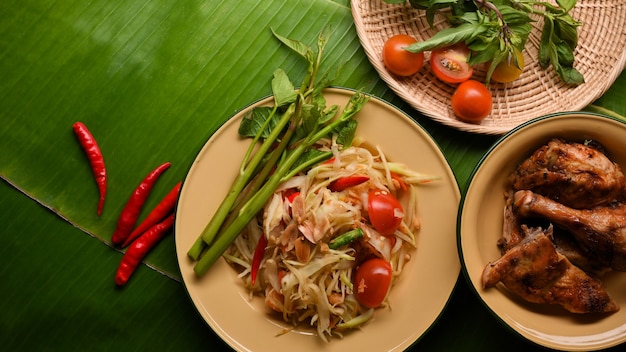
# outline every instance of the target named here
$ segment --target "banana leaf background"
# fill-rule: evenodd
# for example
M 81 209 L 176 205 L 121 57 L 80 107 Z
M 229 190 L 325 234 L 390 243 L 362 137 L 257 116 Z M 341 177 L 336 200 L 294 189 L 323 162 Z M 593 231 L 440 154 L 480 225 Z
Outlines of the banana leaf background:
M 110 236 L 130 193 L 149 171 L 167 160 L 173 163 L 154 186 L 142 217 L 186 174 L 196 154 L 215 130 L 239 109 L 270 94 L 271 73 L 280 66 L 298 83 L 306 65 L 271 35 L 270 27 L 287 37 L 314 44 L 320 29 L 333 28 L 323 67 L 339 71 L 334 84 L 363 90 L 399 106 L 432 134 L 448 158 L 462 190 L 474 166 L 497 137 L 468 134 L 435 123 L 409 107 L 390 91 L 372 68 L 360 46 L 352 21 L 349 0 L 270 1 L 160 0 L 3 0 L 0 4 L 0 178 L 0 330 L 0 346 L 9 351 L 26 350 L 229 350 L 196 312 L 179 277 L 172 234 L 162 241 L 148 256 L 125 288 L 117 288 L 112 279 L 123 253 L 110 245 Z M 448 307 L 430 331 L 411 349 L 416 350 L 471 350 L 482 351 L 539 349 L 503 327 L 490 315 L 460 277 Z M 70 127 L 77 120 L 88 125 L 103 150 L 109 176 L 109 188 L 102 217 L 96 216 L 97 190 L 88 163 Z M 624 72 L 595 105 L 626 115 Z

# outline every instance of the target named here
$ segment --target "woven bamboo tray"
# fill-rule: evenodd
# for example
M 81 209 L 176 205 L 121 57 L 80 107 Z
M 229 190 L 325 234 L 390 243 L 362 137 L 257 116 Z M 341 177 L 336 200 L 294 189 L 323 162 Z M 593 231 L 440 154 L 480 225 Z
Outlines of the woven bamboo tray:
M 462 130 L 474 133 L 500 135 L 533 118 L 557 112 L 580 110 L 601 96 L 621 73 L 626 63 L 626 0 L 578 0 L 576 7 L 570 12 L 573 17 L 582 22 L 579 32 L 579 43 L 575 52 L 575 68 L 585 76 L 585 83 L 575 86 L 563 84 L 551 66 L 545 70 L 541 69 L 537 59 L 543 20 L 538 16 L 523 52 L 526 66 L 520 79 L 508 84 L 491 83 L 490 88 L 494 103 L 491 115 L 479 124 L 464 123 L 454 117 L 449 101 L 455 87 L 439 81 L 431 72 L 428 61 L 416 75 L 404 78 L 394 76 L 386 70 L 382 61 L 382 48 L 387 39 L 396 34 L 408 34 L 420 41 L 425 40 L 448 25 L 442 16 L 436 17 L 434 28 L 429 27 L 423 11 L 416 10 L 408 5 L 390 5 L 381 0 L 353 0 L 351 4 L 353 17 L 360 41 L 370 61 L 381 77 L 395 93 L 423 114 L 441 123 Z M 477 67 L 474 74 L 475 79 L 484 80 L 485 71 Z M 426 61 L 430 57 L 426 51 Z

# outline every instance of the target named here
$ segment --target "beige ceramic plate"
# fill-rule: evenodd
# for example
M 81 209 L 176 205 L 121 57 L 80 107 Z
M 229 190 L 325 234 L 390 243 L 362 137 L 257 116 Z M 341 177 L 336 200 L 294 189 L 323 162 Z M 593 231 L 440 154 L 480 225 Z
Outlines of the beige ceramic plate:
M 586 83 L 573 87 L 562 83 L 553 69 L 542 70 L 537 60 L 543 19 L 537 17 L 523 53 L 526 65 L 521 78 L 509 84 L 492 84 L 490 88 L 494 103 L 491 115 L 479 124 L 464 123 L 454 117 L 449 100 L 456 86 L 443 83 L 434 76 L 427 61 L 421 71 L 411 77 L 403 78 L 392 75 L 386 70 L 382 61 L 382 49 L 386 40 L 396 34 L 408 34 L 422 42 L 447 26 L 443 16 L 436 16 L 434 28 L 430 28 L 425 17 L 425 11 L 412 9 L 409 4 L 390 5 L 381 0 L 352 0 L 351 5 L 357 33 L 370 62 L 393 91 L 415 108 L 435 121 L 467 132 L 500 135 L 533 118 L 561 111 L 580 110 L 603 94 L 620 74 L 626 62 L 626 0 L 578 0 L 575 8 L 571 10 L 571 15 L 584 24 L 579 29 L 579 42 L 575 54 L 575 66 L 585 77 Z M 485 69 L 476 68 L 474 79 L 484 79 Z M 431 53 L 427 52 L 426 59 Z
M 455 243 L 455 222 L 460 194 L 454 175 L 438 147 L 424 130 L 395 108 L 373 97 L 358 115 L 359 126 L 356 133 L 381 146 L 390 159 L 405 163 L 415 170 L 441 176 L 442 180 L 419 189 L 423 227 L 418 238 L 418 250 L 390 295 L 391 309 L 379 309 L 370 322 L 360 330 L 349 333 L 342 339 L 334 339 L 326 345 L 308 329 L 300 329 L 276 337 L 287 325 L 268 312 L 261 298 L 249 299 L 248 294 L 232 268 L 221 258 L 201 279 L 195 276 L 192 263 L 185 254 L 200 233 L 225 194 L 237 171 L 240 162 L 249 142 L 238 139 L 237 130 L 243 112 L 238 113 L 213 135 L 199 153 L 184 182 L 176 215 L 176 245 L 180 268 L 185 285 L 197 310 L 215 332 L 235 350 L 262 352 L 298 351 L 302 352 L 322 349 L 326 351 L 402 351 L 418 339 L 435 321 L 445 307 L 461 269 Z M 329 89 L 324 93 L 329 105 L 338 104 L 343 107 L 353 92 L 339 89 Z M 253 105 L 268 104 L 269 98 Z
M 604 145 L 612 158 L 626 170 L 626 124 L 609 118 L 587 113 L 562 113 L 533 120 L 500 139 L 486 155 L 476 168 L 460 207 L 458 229 L 458 240 L 464 272 L 475 290 L 490 310 L 501 320 L 524 337 L 541 345 L 556 349 L 575 351 L 594 350 L 610 347 L 626 341 L 626 273 L 612 273 L 602 280 L 611 296 L 620 306 L 621 310 L 609 316 L 579 316 L 565 312 L 557 307 L 527 303 L 507 293 L 506 289 L 500 286 L 484 290 L 481 286 L 481 273 L 488 263 L 500 257 L 496 243 L 502 232 L 505 179 L 523 159 L 527 158 L 533 151 L 553 137 L 579 141 L 590 139 L 598 141 Z

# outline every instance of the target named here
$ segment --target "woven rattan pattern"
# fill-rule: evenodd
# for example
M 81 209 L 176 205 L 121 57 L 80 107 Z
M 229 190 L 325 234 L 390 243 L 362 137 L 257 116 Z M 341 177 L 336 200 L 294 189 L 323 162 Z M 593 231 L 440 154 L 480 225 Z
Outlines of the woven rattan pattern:
M 429 38 L 440 29 L 447 27 L 443 17 L 436 17 L 434 28 L 429 28 L 423 11 L 416 10 L 407 5 L 390 5 L 381 0 L 353 0 L 351 6 L 357 32 L 362 45 L 370 61 L 381 77 L 396 94 L 425 115 L 443 124 L 474 133 L 500 135 L 533 118 L 557 112 L 580 110 L 601 96 L 617 78 L 626 64 L 626 0 L 578 0 L 576 7 L 570 12 L 573 17 L 582 22 L 579 32 L 579 43 L 575 52 L 575 68 L 585 76 L 585 83 L 577 86 L 566 85 L 560 80 L 551 66 L 545 70 L 540 68 L 537 58 L 543 20 L 537 17 L 523 53 L 526 67 L 520 79 L 508 84 L 491 83 L 490 87 L 494 103 L 491 115 L 479 124 L 464 123 L 455 118 L 449 103 L 454 87 L 438 80 L 431 72 L 428 61 L 419 73 L 407 78 L 401 78 L 388 73 L 382 62 L 382 48 L 387 39 L 396 34 L 408 34 L 421 41 Z M 477 68 L 473 77 L 479 80 L 484 79 L 484 69 Z M 426 60 L 430 59 L 427 51 Z

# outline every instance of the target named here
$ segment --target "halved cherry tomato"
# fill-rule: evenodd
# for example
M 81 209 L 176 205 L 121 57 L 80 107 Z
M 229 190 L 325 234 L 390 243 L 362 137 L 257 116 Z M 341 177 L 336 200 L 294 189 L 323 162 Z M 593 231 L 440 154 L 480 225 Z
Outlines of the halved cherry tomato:
M 463 121 L 473 123 L 478 123 L 488 116 L 492 109 L 492 97 L 490 92 L 483 83 L 475 80 L 469 80 L 460 84 L 456 89 L 451 98 L 451 106 L 457 118 Z
M 406 34 L 399 34 L 391 37 L 385 42 L 382 55 L 383 61 L 388 70 L 392 73 L 399 76 L 410 76 L 418 72 L 422 67 L 424 60 L 424 56 L 423 52 L 417 53 L 413 53 L 404 49 L 415 42 L 417 40 Z
M 381 258 L 372 258 L 364 262 L 356 269 L 354 287 L 355 285 L 355 295 L 360 304 L 369 308 L 374 308 L 380 306 L 388 294 L 391 285 L 392 277 L 392 269 L 390 263 Z
M 432 50 L 430 61 L 432 70 L 436 77 L 444 82 L 453 84 L 463 82 L 469 79 L 473 73 L 473 68 L 468 63 L 469 55 L 470 51 L 464 43 L 458 43 L 451 46 Z
M 377 231 L 383 235 L 393 235 L 400 225 L 404 214 L 403 208 L 399 201 L 390 193 L 385 190 L 374 189 L 368 192 L 368 213 L 371 224 Z
M 524 66 L 524 59 L 523 54 L 519 51 L 515 51 L 515 57 L 511 54 L 503 61 L 499 62 L 492 73 L 491 78 L 494 81 L 502 83 L 508 83 L 513 81 L 517 79 L 521 74 L 523 70 Z

